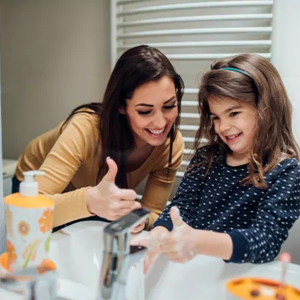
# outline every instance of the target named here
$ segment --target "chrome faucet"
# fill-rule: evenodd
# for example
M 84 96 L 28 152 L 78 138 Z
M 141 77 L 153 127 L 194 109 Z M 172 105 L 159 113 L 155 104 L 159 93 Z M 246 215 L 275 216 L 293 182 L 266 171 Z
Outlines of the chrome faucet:
M 52 270 L 45 271 L 40 275 L 37 268 L 31 267 L 6 275 L 0 276 L 0 288 L 5 289 L 8 293 L 12 295 L 16 295 L 18 299 L 20 298 L 26 300 L 55 300 L 62 299 L 57 297 L 56 291 L 57 289 L 56 272 Z
M 97 300 L 125 300 L 126 290 L 126 280 L 130 267 L 135 263 L 141 260 L 145 256 L 147 248 L 139 246 L 130 246 L 129 241 L 131 230 L 137 225 L 146 219 L 149 214 L 148 210 L 142 208 L 133 211 L 118 220 L 111 223 L 104 228 L 104 246 L 102 267 Z

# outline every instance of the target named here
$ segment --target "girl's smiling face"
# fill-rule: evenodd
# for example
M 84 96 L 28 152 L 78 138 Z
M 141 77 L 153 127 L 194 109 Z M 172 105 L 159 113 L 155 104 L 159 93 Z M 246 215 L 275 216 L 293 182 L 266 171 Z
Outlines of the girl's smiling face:
M 234 100 L 230 98 L 212 98 L 208 100 L 212 122 L 216 133 L 220 138 L 232 151 L 232 156 L 234 156 L 240 160 L 248 160 L 249 153 L 252 148 L 255 134 L 257 129 L 257 108 L 253 105 L 240 101 Z
M 177 101 L 175 87 L 173 80 L 169 76 L 165 76 L 157 81 L 151 81 L 142 85 L 135 90 L 131 99 L 126 100 L 126 114 L 135 139 L 135 143 L 137 148 L 141 147 L 147 144 L 154 146 L 158 146 L 164 143 L 170 130 L 174 123 L 178 115 Z

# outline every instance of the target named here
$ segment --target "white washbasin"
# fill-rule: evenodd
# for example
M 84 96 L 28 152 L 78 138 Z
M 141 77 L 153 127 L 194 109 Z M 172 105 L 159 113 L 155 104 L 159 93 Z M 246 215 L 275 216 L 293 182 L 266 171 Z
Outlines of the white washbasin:
M 108 224 L 103 222 L 93 221 L 87 221 L 74 224 L 53 234 L 51 238 L 50 254 L 50 258 L 56 263 L 59 280 L 59 296 L 69 299 L 76 300 L 95 300 L 96 296 L 100 273 L 100 268 L 102 263 L 103 241 L 103 228 Z M 128 300 L 143 300 L 139 296 L 143 291 L 143 287 L 136 291 L 134 287 L 139 287 L 144 284 L 144 279 L 142 265 L 142 261 L 139 266 L 138 263 L 130 269 L 128 276 Z
M 96 286 L 99 274 L 103 248 L 102 238 L 103 234 L 102 233 L 104 224 L 99 222 L 92 221 L 90 222 L 82 222 L 74 224 L 61 231 L 52 234 L 50 252 L 50 258 L 56 263 L 60 277 L 69 279 L 83 284 L 92 288 Z
M 228 264 L 219 259 L 205 256 L 199 256 L 187 263 L 183 264 L 170 263 L 163 255 L 155 263 L 144 278 L 142 274 L 142 266 L 131 270 L 128 278 L 129 300 L 136 300 L 137 291 L 130 291 L 136 287 L 139 287 L 139 291 L 145 294 L 145 300 L 183 300 L 187 299 L 192 300 L 219 300 L 226 299 L 226 292 L 225 285 L 227 281 L 232 278 L 244 276 L 266 277 L 272 279 L 279 280 L 281 271 L 280 263 L 276 261 L 271 263 L 259 265 L 249 264 Z M 57 264 L 58 275 L 61 279 L 61 291 L 65 297 L 68 293 L 69 286 L 65 283 L 70 281 L 77 283 L 75 297 L 71 290 L 69 298 L 74 300 L 79 299 L 91 300 L 95 297 L 100 271 L 103 249 L 102 244 L 103 228 L 108 224 L 95 221 L 87 221 L 74 224 L 61 231 L 54 233 L 52 237 L 50 252 L 50 258 Z M 300 288 L 300 265 L 290 264 L 287 273 L 287 282 L 299 288 Z M 143 300 L 140 293 L 138 300 Z
M 50 258 L 56 263 L 60 286 L 59 293 L 60 296 L 68 297 L 70 299 L 95 299 L 96 291 L 99 278 L 103 247 L 102 239 L 103 233 L 103 229 L 106 224 L 94 221 L 87 221 L 74 224 L 51 235 Z M 68 290 L 73 290 L 77 290 L 74 296 L 73 292 L 68 295 Z M 74 283 L 73 288 L 70 283 L 70 282 Z

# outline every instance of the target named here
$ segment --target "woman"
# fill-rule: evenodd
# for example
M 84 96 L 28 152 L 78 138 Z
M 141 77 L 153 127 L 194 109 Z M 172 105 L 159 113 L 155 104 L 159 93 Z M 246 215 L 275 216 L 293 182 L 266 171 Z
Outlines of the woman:
M 18 185 L 23 179 L 23 172 L 34 169 L 39 169 L 45 172 L 46 176 L 38 176 L 40 193 L 44 194 L 55 201 L 54 227 L 79 219 L 95 216 L 109 220 L 116 220 L 141 205 L 150 209 L 151 213 L 146 222 L 134 230 L 139 231 L 145 228 L 149 229 L 165 207 L 170 195 L 176 172 L 181 163 L 184 144 L 181 134 L 178 130 L 180 107 L 184 85 L 182 79 L 175 71 L 169 60 L 157 49 L 147 46 L 139 46 L 128 50 L 119 58 L 109 80 L 102 103 L 93 103 L 77 107 L 66 120 L 54 129 L 34 139 L 27 147 L 19 159 L 13 185 L 13 192 L 18 191 Z M 134 188 L 148 175 L 147 183 L 141 201 L 137 203 Z

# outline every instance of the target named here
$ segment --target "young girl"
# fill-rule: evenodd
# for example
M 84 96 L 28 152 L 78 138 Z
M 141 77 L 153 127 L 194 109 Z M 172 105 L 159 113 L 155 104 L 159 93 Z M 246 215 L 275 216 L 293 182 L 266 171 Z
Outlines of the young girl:
M 171 261 L 184 262 L 199 254 L 215 256 L 230 262 L 241 263 L 249 262 L 262 263 L 273 260 L 279 252 L 282 244 L 288 236 L 288 231 L 300 214 L 300 182 L 298 146 L 292 133 L 291 116 L 292 108 L 281 79 L 277 71 L 271 63 L 262 57 L 252 54 L 243 54 L 217 61 L 211 65 L 211 69 L 204 75 L 198 96 L 200 117 L 200 126 L 197 132 L 195 146 L 196 152 L 172 202 L 163 212 L 156 222 L 149 238 L 145 241 L 143 236 L 135 240 L 133 244 L 149 245 L 149 241 L 158 241 L 159 247 L 147 257 L 150 261 L 159 251 L 164 253 Z M 207 138 L 208 145 L 198 148 L 202 138 Z
M 152 210 L 146 223 L 141 224 L 136 231 L 151 227 L 164 208 L 169 198 L 177 169 L 180 165 L 184 146 L 182 136 L 178 130 L 180 105 L 183 94 L 183 82 L 168 59 L 157 49 L 146 46 L 139 46 L 128 50 L 119 58 L 109 80 L 102 102 L 81 106 L 74 110 L 66 121 L 62 122 L 58 127 L 38 137 L 29 144 L 19 159 L 13 186 L 14 192 L 18 191 L 19 184 L 23 179 L 23 171 L 39 169 L 45 172 L 46 176 L 37 176 L 40 192 L 55 200 L 54 227 L 79 219 L 95 216 L 105 220 L 115 220 L 135 209 L 144 206 Z M 147 175 L 148 177 L 142 200 L 137 203 L 134 189 Z

